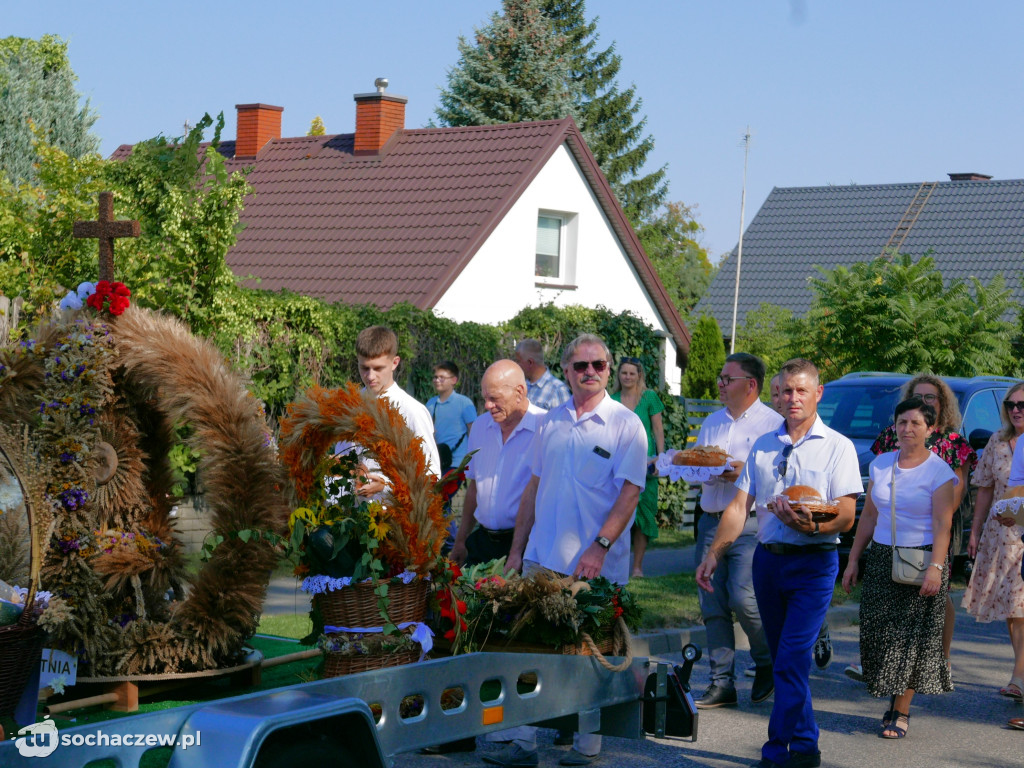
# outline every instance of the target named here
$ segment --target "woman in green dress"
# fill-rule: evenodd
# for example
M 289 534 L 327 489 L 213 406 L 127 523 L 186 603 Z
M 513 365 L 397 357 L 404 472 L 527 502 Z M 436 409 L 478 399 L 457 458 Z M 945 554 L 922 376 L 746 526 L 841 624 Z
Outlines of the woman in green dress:
M 665 451 L 662 412 L 665 408 L 656 392 L 646 389 L 643 365 L 639 359 L 634 357 L 621 357 L 619 363 L 618 372 L 613 399 L 630 408 L 641 420 L 646 431 L 648 443 L 648 467 L 652 466 L 657 456 Z M 657 512 L 658 502 L 658 476 L 649 474 L 637 507 L 635 521 L 631 532 L 633 557 L 630 578 L 643 577 L 642 563 L 649 539 L 658 538 Z

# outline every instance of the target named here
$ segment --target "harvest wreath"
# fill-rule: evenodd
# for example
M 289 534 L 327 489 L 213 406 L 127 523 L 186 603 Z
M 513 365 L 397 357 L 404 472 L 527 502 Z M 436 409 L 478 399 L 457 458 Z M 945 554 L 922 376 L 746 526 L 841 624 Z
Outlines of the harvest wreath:
M 39 512 L 43 552 L 41 585 L 58 595 L 39 619 L 54 646 L 80 657 L 80 673 L 95 677 L 196 672 L 231 665 L 256 627 L 270 575 L 278 556 L 272 540 L 288 517 L 281 490 L 284 476 L 271 448 L 258 404 L 211 343 L 196 337 L 177 319 L 129 304 L 129 292 L 122 284 L 82 285 L 62 301 L 63 314 L 17 345 L 0 346 L 0 422 L 10 428 L 27 427 L 46 477 L 45 498 Z M 193 425 L 191 444 L 200 451 L 213 532 L 221 541 L 190 585 L 187 596 L 173 602 L 166 599 L 169 588 L 178 591 L 185 581 L 183 549 L 175 534 L 168 455 L 174 441 L 173 423 L 180 421 Z
M 422 653 L 430 649 L 429 633 L 423 625 L 430 585 L 439 611 L 451 606 L 451 565 L 440 553 L 448 530 L 441 481 L 427 472 L 427 461 L 419 439 L 408 427 L 400 412 L 388 400 L 350 384 L 338 389 L 313 388 L 289 406 L 280 433 L 281 459 L 290 473 L 296 507 L 290 518 L 290 551 L 298 560 L 296 575 L 304 576 L 303 589 L 314 596 L 312 609 L 313 631 L 306 641 L 317 641 L 328 654 L 328 672 L 332 655 L 382 656 L 380 666 L 407 661 L 408 642 L 397 637 L 405 631 L 421 641 Z M 375 472 L 388 478 L 388 487 L 378 499 L 366 500 L 352 493 L 352 480 L 365 471 L 367 463 L 376 464 Z M 345 448 L 336 454 L 333 449 L 339 441 Z

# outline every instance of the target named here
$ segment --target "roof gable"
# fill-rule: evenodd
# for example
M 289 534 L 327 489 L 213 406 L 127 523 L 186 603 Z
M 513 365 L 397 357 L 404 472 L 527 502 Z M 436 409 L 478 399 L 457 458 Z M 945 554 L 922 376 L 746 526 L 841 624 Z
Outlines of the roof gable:
M 744 234 L 737 325 L 742 325 L 748 312 L 764 302 L 786 307 L 803 316 L 813 300 L 807 281 L 818 274 L 815 267 L 848 266 L 880 256 L 922 185 L 918 183 L 785 188 L 774 188 Z M 1024 263 L 1024 180 L 937 182 L 898 251 L 916 257 L 929 253 L 946 280 L 977 278 L 987 284 L 998 274 L 1003 274 L 1016 302 L 1024 302 L 1024 290 L 1020 278 Z M 737 252 L 735 248 L 724 260 L 706 294 L 695 309 L 713 314 L 725 332 L 731 326 Z

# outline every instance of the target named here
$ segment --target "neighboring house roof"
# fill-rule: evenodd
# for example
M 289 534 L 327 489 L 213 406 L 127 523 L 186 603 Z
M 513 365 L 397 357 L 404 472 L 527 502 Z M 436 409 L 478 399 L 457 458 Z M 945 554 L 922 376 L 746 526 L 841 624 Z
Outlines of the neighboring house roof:
M 218 149 L 228 160 L 228 169 L 253 166 L 247 180 L 254 187 L 239 218 L 245 227 L 226 259 L 236 274 L 261 278 L 258 287 L 271 290 L 286 289 L 332 302 L 371 303 L 383 308 L 405 301 L 426 310 L 440 299 L 543 166 L 563 144 L 568 147 L 643 284 L 684 356 L 689 350 L 689 333 L 572 118 L 561 120 L 459 128 L 398 130 L 376 155 L 353 155 L 354 134 L 274 139 L 265 144 L 254 158 L 234 159 L 235 142 L 223 141 Z M 113 156 L 124 156 L 131 148 L 123 145 Z
M 833 268 L 879 257 L 901 224 L 911 225 L 897 251 L 917 258 L 929 252 L 946 281 L 976 277 L 987 285 L 998 274 L 1002 274 L 1015 302 L 1024 302 L 1021 274 L 1024 264 L 1024 180 L 960 180 L 935 183 L 933 187 L 917 183 L 785 188 L 774 188 L 744 234 L 737 325 L 742 325 L 747 312 L 766 302 L 791 309 L 798 316 L 807 312 L 813 297 L 807 279 L 820 275 L 814 267 Z M 724 259 L 707 292 L 694 311 L 713 314 L 726 336 L 731 326 L 735 281 L 736 249 Z

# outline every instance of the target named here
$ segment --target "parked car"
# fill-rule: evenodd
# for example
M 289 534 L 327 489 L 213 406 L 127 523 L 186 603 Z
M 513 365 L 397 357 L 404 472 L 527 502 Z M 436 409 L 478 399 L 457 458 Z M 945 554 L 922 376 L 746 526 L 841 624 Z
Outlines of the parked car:
M 857 450 L 861 473 L 866 489 L 868 480 L 868 466 L 874 457 L 870 448 L 876 438 L 892 421 L 900 390 L 911 375 L 879 372 L 859 372 L 849 374 L 825 385 L 818 412 L 825 423 L 852 440 Z M 963 420 L 960 431 L 980 455 L 991 435 L 1000 428 L 1001 401 L 1007 389 L 1017 383 L 1016 379 L 993 376 L 979 376 L 974 378 L 942 377 L 957 397 Z M 960 507 L 953 515 L 953 557 L 966 556 L 976 493 L 968 484 L 969 492 L 964 494 Z M 840 554 L 848 554 L 856 527 L 841 535 Z M 863 495 L 857 502 L 858 521 L 864 499 Z

